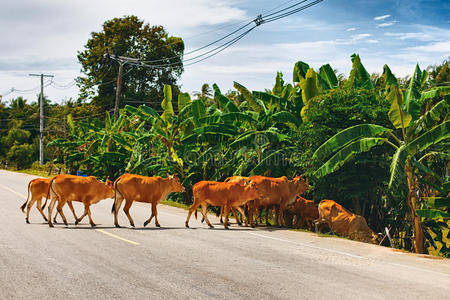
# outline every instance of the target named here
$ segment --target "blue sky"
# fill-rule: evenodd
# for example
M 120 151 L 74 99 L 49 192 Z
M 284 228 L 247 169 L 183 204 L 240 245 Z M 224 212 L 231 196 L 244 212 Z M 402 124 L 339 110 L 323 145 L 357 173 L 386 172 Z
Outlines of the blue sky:
M 325 0 L 321 3 L 297 14 L 259 27 L 236 44 L 213 58 L 186 68 L 180 82 L 183 91 L 193 92 L 200 89 L 203 83 L 218 83 L 223 91 L 231 89 L 234 79 L 254 91 L 272 87 L 276 71 L 282 71 L 286 81 L 291 82 L 293 64 L 299 60 L 303 60 L 318 69 L 322 64 L 329 63 L 341 73 L 348 75 L 351 66 L 350 57 L 351 53 L 359 53 L 368 72 L 380 72 L 386 62 L 397 76 L 411 74 L 417 62 L 423 68 L 430 64 L 439 63 L 450 56 L 450 1 L 406 1 L 402 0 L 358 1 Z M 22 93 L 16 92 L 5 95 L 3 102 L 20 95 L 35 100 L 39 83 L 37 78 L 29 77 L 28 73 L 44 72 L 54 74 L 54 82 L 63 86 L 79 75 L 79 65 L 75 56 L 86 42 L 91 31 L 98 31 L 105 20 L 133 13 L 151 24 L 164 25 L 170 34 L 183 37 L 188 50 L 201 46 L 230 32 L 234 26 L 192 38 L 190 36 L 248 19 L 286 2 L 282 0 L 237 1 L 233 0 L 189 0 L 111 1 L 99 0 L 95 1 L 19 0 L 11 1 L 5 0 L 0 15 L 0 95 L 13 88 L 32 91 Z M 54 101 L 59 102 L 77 95 L 76 87 L 63 90 L 49 85 L 44 92 Z M 288 6 L 298 1 L 291 1 Z

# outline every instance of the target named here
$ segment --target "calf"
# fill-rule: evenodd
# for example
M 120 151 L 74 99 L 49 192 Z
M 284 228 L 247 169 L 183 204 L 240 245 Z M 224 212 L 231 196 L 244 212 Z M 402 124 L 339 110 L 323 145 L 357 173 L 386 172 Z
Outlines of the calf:
M 156 207 L 159 202 L 167 197 L 171 192 L 184 192 L 185 189 L 176 175 L 169 175 L 168 178 L 154 177 L 148 177 L 130 174 L 124 174 L 117 179 L 114 183 L 115 198 L 112 210 L 114 214 L 114 222 L 116 227 L 120 227 L 118 220 L 118 210 L 119 210 L 123 200 L 125 200 L 125 205 L 123 209 L 129 220 L 131 226 L 134 227 L 134 222 L 129 212 L 133 201 L 148 203 L 152 203 L 152 212 L 150 218 L 144 223 L 144 227 L 149 224 L 153 217 L 155 217 L 155 226 L 160 227 L 157 216 L 157 211 Z
M 63 213 L 62 208 L 66 202 L 71 207 L 71 201 L 76 201 L 84 203 L 84 214 L 79 218 L 77 218 L 75 224 L 78 224 L 88 214 L 90 224 L 93 228 L 95 225 L 91 216 L 90 205 L 97 203 L 102 200 L 108 198 L 112 198 L 114 194 L 112 181 L 104 182 L 97 180 L 94 176 L 85 177 L 70 175 L 58 175 L 51 179 L 49 186 L 48 195 L 52 195 L 52 200 L 48 208 L 49 214 L 48 213 L 49 218 L 48 222 L 50 227 L 54 227 L 51 221 L 51 213 L 57 200 L 58 200 L 57 210 L 63 219 L 64 224 L 67 226 L 67 221 Z
M 287 206 L 286 210 L 286 214 L 285 223 L 293 225 L 294 228 L 306 228 L 312 230 L 313 226 L 313 221 L 319 218 L 318 208 L 314 205 L 314 201 L 306 199 L 298 195 L 297 201 Z M 294 222 L 292 224 L 292 219 Z
M 325 222 L 331 230 L 341 235 L 355 240 L 377 244 L 378 235 L 369 228 L 364 217 L 354 214 L 350 212 L 339 204 L 332 200 L 322 200 L 319 204 L 318 210 L 319 212 L 319 219 L 315 221 L 316 229 L 317 232 L 317 226 Z
M 185 225 L 189 229 L 189 220 L 191 215 L 195 210 L 195 217 L 197 217 L 197 209 L 200 205 L 202 208 L 202 213 L 206 221 L 210 228 L 215 228 L 210 222 L 207 216 L 207 209 L 208 205 L 219 206 L 224 206 L 225 219 L 224 224 L 225 229 L 229 229 L 228 226 L 229 210 L 233 207 L 238 207 L 254 199 L 261 198 L 255 183 L 251 183 L 243 185 L 238 182 L 224 182 L 202 181 L 195 184 L 192 189 L 193 190 L 194 204 L 190 207 Z

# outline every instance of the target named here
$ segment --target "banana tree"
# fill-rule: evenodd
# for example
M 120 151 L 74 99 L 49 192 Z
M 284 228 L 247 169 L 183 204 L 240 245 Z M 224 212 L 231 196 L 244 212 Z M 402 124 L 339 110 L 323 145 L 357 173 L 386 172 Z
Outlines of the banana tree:
M 322 177 L 335 171 L 360 153 L 370 151 L 373 147 L 385 144 L 392 146 L 395 152 L 392 158 L 390 171 L 389 189 L 405 183 L 409 191 L 406 201 L 409 208 L 410 220 L 414 234 L 414 248 L 417 253 L 424 253 L 424 237 L 421 220 L 417 212 L 420 207 L 420 202 L 417 176 L 414 171 L 417 166 L 421 166 L 420 160 L 442 142 L 450 137 L 450 122 L 448 118 L 449 102 L 447 96 L 420 117 L 420 106 L 427 101 L 427 92 L 419 92 L 426 81 L 427 73 L 420 70 L 419 65 L 416 68 L 406 93 L 400 88 L 397 80 L 386 64 L 383 73 L 383 78 L 386 84 L 386 90 L 385 94 L 391 105 L 388 117 L 396 130 L 373 124 L 365 124 L 353 126 L 338 133 L 321 145 L 314 153 L 312 159 L 317 162 L 323 162 L 314 173 L 317 178 Z M 367 78 L 361 70 L 355 73 L 353 77 Z M 359 65 L 357 57 L 353 64 Z M 366 85 L 370 86 L 367 80 Z

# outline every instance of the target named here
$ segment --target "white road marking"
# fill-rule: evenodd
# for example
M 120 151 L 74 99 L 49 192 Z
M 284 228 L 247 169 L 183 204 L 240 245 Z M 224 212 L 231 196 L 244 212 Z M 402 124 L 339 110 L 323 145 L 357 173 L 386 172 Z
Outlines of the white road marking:
M 0 184 L 1 187 L 17 195 L 26 199 L 27 197 L 27 196 L 18 192 L 17 192 L 14 190 L 4 185 Z
M 136 242 L 123 238 L 119 236 L 105 231 L 101 229 L 96 229 L 96 231 L 97 231 L 104 234 L 117 239 L 120 240 L 121 240 L 134 245 L 140 245 L 140 243 Z
M 370 260 L 370 258 L 345 252 L 321 247 L 313 245 L 303 243 L 299 242 L 295 242 L 283 239 L 272 237 L 265 235 L 252 232 L 245 232 L 245 233 L 264 238 L 269 239 L 275 240 L 288 243 L 299 246 L 303 246 L 311 248 L 330 252 L 342 255 L 361 259 Z M 421 272 L 426 272 L 435 274 L 439 275 L 443 275 L 450 278 L 450 274 L 420 268 L 402 264 L 383 261 L 381 259 L 379 262 L 397 267 L 401 267 L 414 270 Z

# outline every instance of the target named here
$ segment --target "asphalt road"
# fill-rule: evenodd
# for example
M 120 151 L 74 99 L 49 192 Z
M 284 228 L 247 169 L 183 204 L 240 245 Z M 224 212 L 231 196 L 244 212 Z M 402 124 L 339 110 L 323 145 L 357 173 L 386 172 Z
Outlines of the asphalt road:
M 120 224 L 126 228 L 113 228 L 113 217 L 110 212 L 113 200 L 107 199 L 91 207 L 93 218 L 97 225 L 97 229 L 91 229 L 87 218 L 76 227 L 70 211 L 66 206 L 65 214 L 70 223 L 68 227 L 57 223 L 54 228 L 49 228 L 35 208 L 31 211 L 30 218 L 31 224 L 25 224 L 25 216 L 19 209 L 27 192 L 27 182 L 35 176 L 0 171 L 0 202 L 2 211 L 0 221 L 0 299 L 7 299 L 159 299 L 369 299 L 450 299 L 450 261 L 394 251 L 387 248 L 336 238 L 319 237 L 312 233 L 276 229 L 239 227 L 234 224 L 227 232 L 212 215 L 210 220 L 217 225 L 213 231 L 193 217 L 190 222 L 191 230 L 183 226 L 188 211 L 162 205 L 158 206 L 161 228 L 155 228 L 154 221 L 145 229 L 142 225 L 150 214 L 150 205 L 134 203 L 130 211 L 138 228 L 131 229 L 124 213 L 120 211 Z M 76 210 L 81 216 L 83 206 L 74 204 Z

